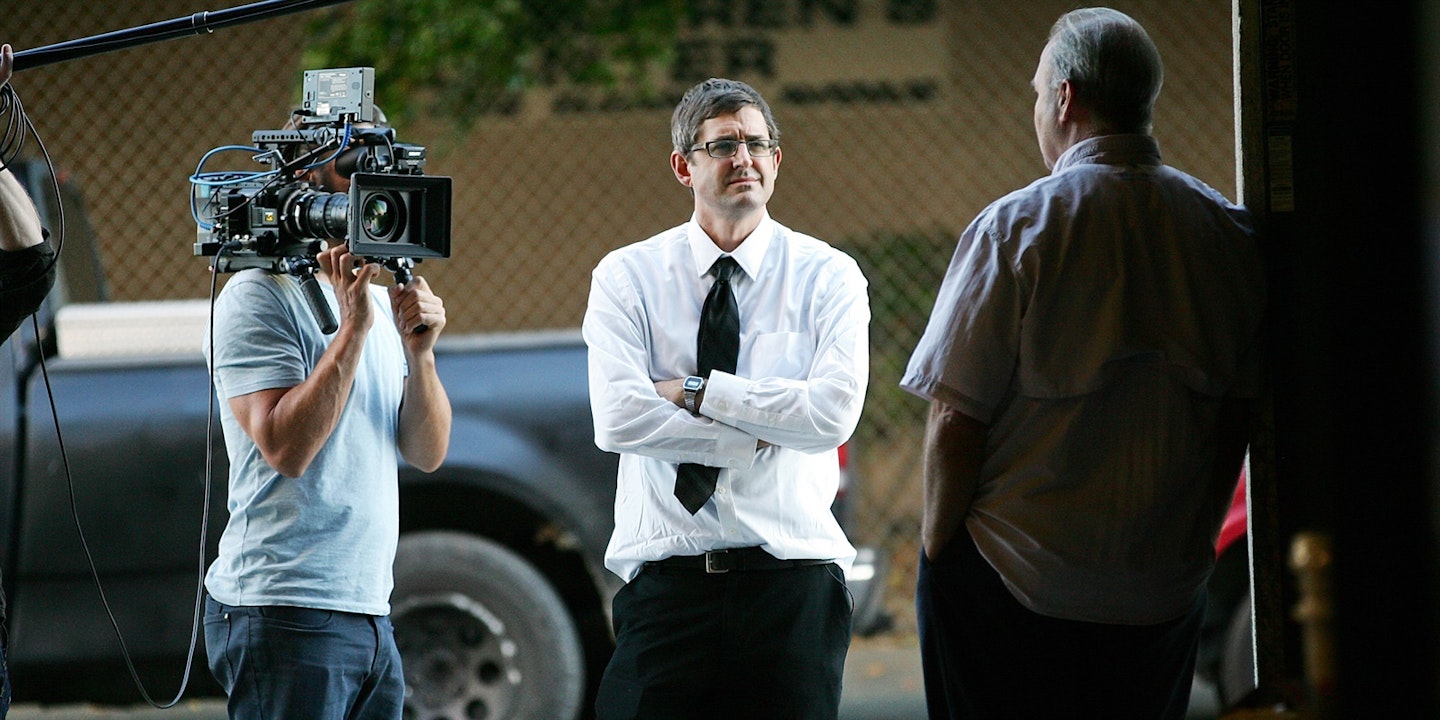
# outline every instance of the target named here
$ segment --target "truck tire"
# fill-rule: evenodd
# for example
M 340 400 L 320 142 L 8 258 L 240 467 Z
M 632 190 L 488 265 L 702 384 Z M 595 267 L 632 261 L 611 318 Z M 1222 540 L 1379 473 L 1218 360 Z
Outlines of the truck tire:
M 458 532 L 434 531 L 402 535 L 397 551 L 391 615 L 407 681 L 404 720 L 519 720 L 529 718 L 574 719 L 580 707 L 585 684 L 582 648 L 575 625 L 559 595 L 536 569 L 514 552 L 490 540 Z

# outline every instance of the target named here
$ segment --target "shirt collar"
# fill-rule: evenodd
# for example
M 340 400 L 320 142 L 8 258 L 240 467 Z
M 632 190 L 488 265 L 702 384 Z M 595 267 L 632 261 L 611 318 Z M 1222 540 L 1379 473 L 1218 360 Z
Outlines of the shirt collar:
M 1073 166 L 1084 164 L 1126 165 L 1161 165 L 1161 158 L 1158 143 L 1152 136 L 1141 134 L 1113 134 L 1088 138 L 1073 145 L 1057 159 L 1051 174 L 1057 174 Z
M 757 226 L 738 246 L 735 251 L 730 254 L 747 276 L 753 278 L 757 276 L 764 257 L 775 234 L 776 225 L 766 210 Z M 687 237 L 695 263 L 695 271 L 698 276 L 704 276 L 723 253 L 700 226 L 693 215 L 686 228 Z

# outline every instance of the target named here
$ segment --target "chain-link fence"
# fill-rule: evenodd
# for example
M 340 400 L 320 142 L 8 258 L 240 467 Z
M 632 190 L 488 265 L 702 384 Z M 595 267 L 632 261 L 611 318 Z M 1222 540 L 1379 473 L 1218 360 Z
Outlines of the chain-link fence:
M 669 109 L 690 78 L 724 74 L 746 80 L 768 96 L 783 132 L 784 163 L 770 211 L 782 223 L 829 241 L 856 256 L 871 283 L 872 388 L 852 452 L 860 484 L 855 539 L 893 552 L 892 605 L 902 630 L 912 627 L 910 607 L 919 513 L 919 446 L 925 406 L 896 388 L 960 231 L 988 202 L 1044 174 L 1033 132 L 1031 78 L 1051 21 L 1074 4 L 1061 0 L 758 0 L 730 4 L 690 0 L 658 97 L 626 92 L 624 87 L 586 93 L 551 87 L 524 89 L 508 112 L 476 117 L 464 132 L 446 119 L 420 116 L 397 127 L 400 140 L 429 146 L 428 173 L 454 177 L 453 257 L 418 268 L 446 300 L 452 333 L 578 326 L 583 313 L 589 271 L 605 252 L 683 222 L 691 211 L 690 198 L 667 167 Z M 307 22 L 292 15 L 184 39 L 22 71 L 14 83 L 58 170 L 78 181 L 115 301 L 206 297 L 210 280 L 204 260 L 193 256 L 187 177 L 210 147 L 249 141 L 252 130 L 279 128 L 298 101 Z M 1150 29 L 1169 70 L 1154 124 L 1167 160 L 1234 197 L 1234 169 L 1230 3 L 1225 0 L 1129 0 L 1114 4 Z M 0 40 L 23 49 L 191 14 L 200 9 L 183 0 L 46 0 L 10 4 Z

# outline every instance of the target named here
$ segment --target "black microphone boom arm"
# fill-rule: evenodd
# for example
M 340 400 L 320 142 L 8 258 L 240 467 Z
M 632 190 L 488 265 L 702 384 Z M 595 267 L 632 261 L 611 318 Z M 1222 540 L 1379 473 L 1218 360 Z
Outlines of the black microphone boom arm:
M 266 0 L 219 11 L 203 11 L 174 19 L 16 52 L 14 56 L 14 68 L 16 72 L 31 68 L 190 35 L 210 34 L 216 29 L 342 3 L 351 0 Z

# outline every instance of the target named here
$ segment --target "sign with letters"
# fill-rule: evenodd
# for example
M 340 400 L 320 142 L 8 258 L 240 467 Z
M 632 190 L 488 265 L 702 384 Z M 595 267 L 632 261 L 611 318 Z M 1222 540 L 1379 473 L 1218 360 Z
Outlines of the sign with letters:
M 555 87 L 546 92 L 546 108 L 530 110 L 562 114 L 673 107 L 685 89 L 709 77 L 726 77 L 748 81 L 772 102 L 789 105 L 921 103 L 939 99 L 947 64 L 940 0 L 689 0 L 668 67 L 658 68 L 652 83 L 662 91 L 643 93 L 634 90 Z

